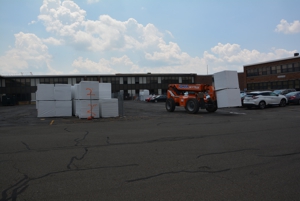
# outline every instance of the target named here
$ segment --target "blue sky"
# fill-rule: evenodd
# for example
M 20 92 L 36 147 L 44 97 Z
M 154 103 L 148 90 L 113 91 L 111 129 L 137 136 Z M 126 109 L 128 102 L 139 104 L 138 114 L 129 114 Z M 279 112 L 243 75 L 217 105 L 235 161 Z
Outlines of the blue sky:
M 185 73 L 210 74 L 224 70 L 235 70 L 239 72 L 243 72 L 243 65 L 290 57 L 296 52 L 300 52 L 300 17 L 299 12 L 300 0 L 154 0 L 78 0 L 70 1 L 48 0 L 0 0 L 0 23 L 1 27 L 0 36 L 0 75 L 6 75 L 31 74 L 35 75 L 74 74 L 104 74 L 127 73 Z

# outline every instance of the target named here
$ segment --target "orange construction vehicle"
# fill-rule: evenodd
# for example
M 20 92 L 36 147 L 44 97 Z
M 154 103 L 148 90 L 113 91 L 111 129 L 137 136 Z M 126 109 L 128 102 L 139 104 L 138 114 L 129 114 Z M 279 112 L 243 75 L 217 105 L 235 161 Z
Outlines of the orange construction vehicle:
M 213 86 L 205 84 L 169 84 L 167 92 L 166 109 L 169 113 L 174 111 L 176 106 L 181 106 L 185 107 L 186 111 L 189 113 L 193 114 L 198 113 L 199 109 L 199 108 L 204 109 L 205 109 L 209 112 L 215 112 L 217 109 L 217 103 L 215 91 Z

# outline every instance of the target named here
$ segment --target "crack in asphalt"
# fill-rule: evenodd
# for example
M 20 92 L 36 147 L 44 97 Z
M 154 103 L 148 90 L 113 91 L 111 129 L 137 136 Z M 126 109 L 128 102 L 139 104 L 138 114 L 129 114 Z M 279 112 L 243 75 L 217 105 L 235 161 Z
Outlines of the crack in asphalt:
M 251 149 L 243 149 L 237 150 L 227 151 L 221 152 L 209 153 L 200 155 L 196 158 L 204 157 L 202 156 L 214 155 L 225 154 L 237 152 L 249 151 L 256 150 L 260 150 L 258 149 L 253 149 L 249 148 Z
M 82 139 L 75 138 L 77 139 L 73 140 L 76 142 L 75 146 L 79 146 L 78 145 L 81 141 L 85 140 L 86 137 L 89 133 L 87 130 L 85 135 L 84 135 Z
M 160 176 L 173 174 L 188 173 L 194 174 L 197 173 L 208 173 L 212 174 L 217 173 L 228 171 L 231 169 L 230 168 L 226 169 L 225 169 L 213 171 L 206 170 L 208 171 L 200 170 L 191 171 L 185 170 L 175 171 L 165 172 L 149 176 L 135 179 L 125 181 L 129 183 L 131 182 L 134 182 L 146 180 L 151 179 L 156 177 L 160 177 Z
M 102 166 L 91 168 L 86 168 L 72 169 L 50 172 L 41 176 L 33 178 L 29 178 L 25 173 L 23 178 L 14 184 L 7 188 L 2 191 L 2 197 L 0 200 L 1 201 L 8 201 L 10 200 L 15 201 L 17 200 L 17 196 L 24 192 L 29 186 L 29 182 L 45 178 L 51 175 L 53 175 L 71 172 L 85 171 L 94 170 L 104 169 L 115 168 L 122 168 L 129 167 L 138 166 L 138 164 L 124 164 L 126 165 L 110 166 Z M 8 197 L 8 191 L 10 191 L 11 189 L 12 193 L 10 197 Z
M 25 142 L 21 141 L 22 145 L 23 143 L 27 149 L 28 150 L 32 150 L 30 148 Z
M 259 155 L 257 156 L 266 157 L 282 157 L 287 156 L 296 155 L 300 154 L 300 152 L 293 152 L 291 153 L 282 154 L 274 155 Z
M 67 166 L 68 169 L 71 169 L 71 166 L 73 162 L 75 159 L 79 161 L 80 160 L 82 160 L 88 152 L 88 150 L 85 146 L 84 150 L 85 148 L 85 151 L 83 155 L 79 158 L 76 157 L 78 156 L 73 156 L 70 161 L 68 165 Z

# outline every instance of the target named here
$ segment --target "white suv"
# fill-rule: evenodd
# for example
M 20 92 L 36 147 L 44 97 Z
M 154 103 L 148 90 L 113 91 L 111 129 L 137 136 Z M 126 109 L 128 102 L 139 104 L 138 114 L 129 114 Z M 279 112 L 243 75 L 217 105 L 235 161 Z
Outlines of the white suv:
M 284 95 L 276 94 L 270 91 L 256 91 L 254 92 L 248 93 L 248 95 L 246 95 L 243 101 L 244 106 L 248 108 L 249 109 L 253 107 L 253 106 L 258 107 L 261 109 L 263 109 L 268 105 L 278 105 L 282 107 L 286 106 L 286 104 L 288 101 L 286 97 Z

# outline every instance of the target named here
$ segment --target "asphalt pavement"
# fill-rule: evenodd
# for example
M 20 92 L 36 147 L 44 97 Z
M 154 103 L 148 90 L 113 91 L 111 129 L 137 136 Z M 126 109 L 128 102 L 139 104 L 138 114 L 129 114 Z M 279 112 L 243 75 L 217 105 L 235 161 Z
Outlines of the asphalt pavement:
M 136 101 L 124 101 L 124 115 L 120 117 L 88 120 L 74 117 L 54 118 L 37 118 L 35 105 L 0 106 L 0 201 L 17 200 L 105 200 L 138 200 L 203 200 L 207 201 L 222 200 L 300 200 L 300 134 L 299 130 L 300 106 L 273 107 L 264 109 L 227 108 L 219 109 L 213 114 L 202 110 L 197 114 L 187 114 L 183 108 L 177 108 L 172 114 L 166 111 L 163 103 L 151 103 Z

